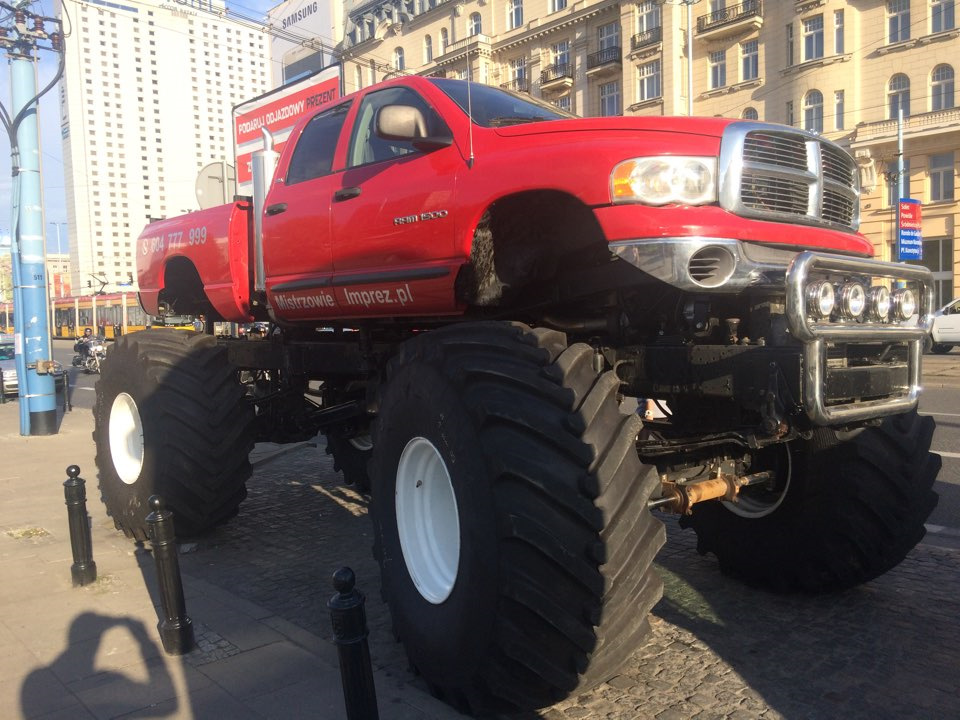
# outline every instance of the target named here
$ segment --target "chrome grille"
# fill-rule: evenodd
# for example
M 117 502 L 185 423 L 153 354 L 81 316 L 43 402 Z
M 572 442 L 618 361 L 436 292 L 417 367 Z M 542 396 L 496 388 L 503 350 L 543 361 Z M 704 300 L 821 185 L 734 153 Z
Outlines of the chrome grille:
M 856 214 L 856 208 L 852 200 L 840 193 L 830 189 L 825 189 L 824 194 L 823 203 L 821 215 L 826 221 L 838 224 L 848 224 L 850 218 Z
M 856 167 L 851 157 L 841 149 L 830 144 L 821 143 L 821 154 L 824 179 L 839 183 L 847 187 L 855 186 L 856 179 L 854 175 L 856 171 Z
M 807 170 L 807 155 L 805 143 L 802 137 L 791 137 L 762 132 L 756 132 L 750 134 L 744 148 L 744 160 L 749 163 L 756 163 L 795 168 L 801 170 Z
M 784 127 L 757 123 L 737 122 L 728 126 L 722 139 L 720 163 L 720 201 L 724 208 L 739 215 L 773 221 L 818 225 L 854 230 L 859 227 L 859 174 L 854 160 L 839 146 L 815 134 Z
M 762 172 L 745 171 L 741 185 L 741 200 L 744 205 L 757 211 L 805 215 L 807 211 L 807 182 L 785 178 L 772 177 Z

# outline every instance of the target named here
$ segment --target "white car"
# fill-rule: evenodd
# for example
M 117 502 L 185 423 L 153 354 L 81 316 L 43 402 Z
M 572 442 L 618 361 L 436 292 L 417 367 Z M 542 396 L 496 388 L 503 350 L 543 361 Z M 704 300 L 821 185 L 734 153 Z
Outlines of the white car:
M 11 337 L 8 342 L 6 336 L 0 338 L 0 374 L 2 374 L 2 387 L 5 394 L 10 395 L 16 395 L 18 391 L 18 382 L 16 370 L 14 344 Z
M 938 354 L 948 353 L 954 345 L 960 345 L 960 298 L 954 300 L 936 312 L 931 327 L 931 351 Z

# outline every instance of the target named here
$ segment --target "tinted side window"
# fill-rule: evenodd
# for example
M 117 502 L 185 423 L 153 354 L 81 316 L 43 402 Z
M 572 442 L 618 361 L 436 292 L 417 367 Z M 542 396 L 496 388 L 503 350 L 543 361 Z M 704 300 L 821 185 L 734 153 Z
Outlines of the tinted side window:
M 309 122 L 302 132 L 292 157 L 285 182 L 290 185 L 323 176 L 330 172 L 336 146 L 350 103 L 348 102 L 318 114 Z
M 434 110 L 416 92 L 404 87 L 394 87 L 368 94 L 363 100 L 357 115 L 354 131 L 348 154 L 348 168 L 390 159 L 417 151 L 410 142 L 384 139 L 376 135 L 376 115 L 382 107 L 395 104 L 415 107 L 423 113 L 427 126 L 428 135 L 433 136 L 448 132 L 445 125 Z

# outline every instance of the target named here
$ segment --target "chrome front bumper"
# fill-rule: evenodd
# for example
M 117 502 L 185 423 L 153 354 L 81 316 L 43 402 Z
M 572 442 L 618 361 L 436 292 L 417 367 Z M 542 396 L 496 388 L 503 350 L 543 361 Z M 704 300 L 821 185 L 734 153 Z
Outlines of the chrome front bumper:
M 922 267 L 803 251 L 793 259 L 786 273 L 786 316 L 790 333 L 803 344 L 803 407 L 810 420 L 817 425 L 832 425 L 907 412 L 917 406 L 921 389 L 921 361 L 924 341 L 929 331 L 930 314 L 933 309 L 933 285 L 931 271 Z M 919 314 L 916 324 L 908 325 L 888 323 L 833 323 L 815 322 L 807 316 L 805 288 L 811 276 L 818 273 L 841 273 L 868 276 L 874 279 L 897 280 L 918 283 Z M 907 392 L 895 397 L 828 406 L 824 393 L 827 369 L 826 344 L 831 342 L 843 343 L 884 342 L 906 342 L 908 349 Z

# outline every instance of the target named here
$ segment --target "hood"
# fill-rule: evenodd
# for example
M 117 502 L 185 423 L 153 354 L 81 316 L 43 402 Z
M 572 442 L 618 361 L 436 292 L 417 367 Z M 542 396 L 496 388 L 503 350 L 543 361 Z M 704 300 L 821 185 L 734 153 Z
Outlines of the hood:
M 681 117 L 656 117 L 637 117 L 581 118 L 524 123 L 495 128 L 494 132 L 503 137 L 515 137 L 570 132 L 600 132 L 605 131 L 622 132 L 667 132 L 720 138 L 725 128 L 737 120 L 725 118 Z

